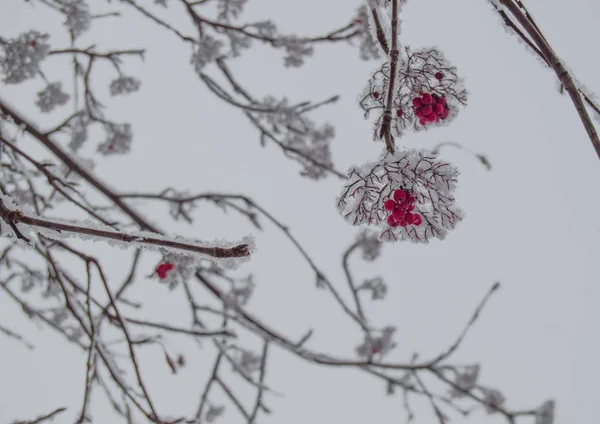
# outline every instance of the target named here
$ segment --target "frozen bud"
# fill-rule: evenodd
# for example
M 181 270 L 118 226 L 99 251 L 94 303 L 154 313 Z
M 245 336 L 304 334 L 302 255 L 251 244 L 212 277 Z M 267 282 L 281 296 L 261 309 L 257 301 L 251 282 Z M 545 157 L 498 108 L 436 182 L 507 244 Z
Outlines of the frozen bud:
M 549 400 L 545 402 L 537 409 L 536 414 L 535 424 L 554 424 L 555 406 L 555 400 Z
M 86 114 L 79 114 L 78 116 L 71 120 L 69 127 L 71 132 L 71 140 L 68 146 L 73 152 L 77 152 L 81 148 L 83 144 L 87 139 L 87 126 L 89 123 Z
M 218 12 L 218 19 L 221 20 L 226 21 L 237 18 L 241 12 L 247 0 L 218 0 L 217 8 Z
M 366 358 L 370 358 L 374 355 L 383 355 L 392 350 L 396 345 L 392 339 L 393 334 L 396 330 L 396 328 L 390 326 L 385 328 L 381 331 L 381 335 L 377 336 L 373 336 L 372 334 L 366 334 L 363 343 L 356 348 L 356 352 L 359 357 Z
M 234 284 L 230 290 L 224 297 L 224 302 L 226 307 L 237 308 L 235 307 L 244 306 L 248 302 L 252 294 L 255 287 L 251 274 L 247 278 L 240 283 Z
M 0 43 L 0 64 L 4 77 L 3 82 L 6 84 L 17 84 L 34 77 L 39 73 L 40 62 L 46 57 L 51 47 L 45 41 L 50 37 L 46 34 L 42 34 L 36 31 L 30 31 L 21 34 L 15 39 L 9 39 Z
M 360 33 L 358 36 L 360 40 L 359 49 L 359 55 L 362 60 L 378 59 L 382 54 L 379 45 L 374 39 L 369 27 L 369 9 L 363 4 L 359 9 L 356 17 L 353 22 L 360 28 Z
M 140 84 L 141 84 L 139 80 L 133 77 L 127 76 L 120 76 L 120 77 L 112 81 L 110 85 L 110 92 L 112 96 L 128 94 L 139 90 Z
M 480 367 L 478 364 L 475 364 L 470 366 L 465 367 L 464 371 L 460 372 L 456 375 L 456 379 L 454 383 L 456 387 L 451 390 L 451 396 L 456 397 L 461 397 L 465 395 L 465 392 L 469 392 L 476 387 L 479 375 Z
M 359 247 L 362 251 L 362 257 L 364 260 L 369 262 L 374 260 L 380 255 L 381 247 L 381 243 L 378 238 L 377 233 L 366 230 L 362 230 L 359 234 L 356 241 Z
M 71 32 L 74 38 L 76 38 L 89 29 L 91 25 L 91 16 L 89 12 L 89 7 L 85 0 L 67 0 L 63 6 L 64 13 L 66 14 L 67 18 L 64 24 Z
M 206 34 L 200 41 L 192 55 L 191 63 L 199 74 L 206 65 L 216 60 L 216 58 L 220 55 L 220 51 L 223 46 L 222 42 Z
M 284 59 L 284 67 L 299 67 L 303 65 L 305 57 L 312 56 L 314 49 L 306 42 L 301 40 L 295 36 L 281 38 L 273 44 L 277 47 L 282 47 L 286 50 L 286 55 Z
M 237 359 L 237 365 L 242 373 L 248 375 L 260 369 L 262 358 L 250 351 L 240 349 L 240 353 Z
M 107 134 L 108 136 L 106 141 L 98 146 L 98 151 L 105 155 L 120 153 L 126 153 L 130 150 L 132 138 L 131 125 L 127 123 L 119 124 L 109 123 L 107 126 Z
M 60 82 L 50 83 L 43 91 L 38 92 L 38 99 L 35 104 L 40 108 L 41 112 L 48 113 L 52 111 L 55 107 L 64 105 L 69 101 L 70 96 L 62 91 L 62 83 Z
M 265 21 L 261 21 L 248 25 L 255 28 L 259 37 L 268 38 L 273 38 L 276 34 L 277 31 L 276 26 L 271 20 L 267 20 Z
M 499 390 L 493 389 L 481 388 L 484 394 L 483 402 L 486 406 L 486 411 L 490 414 L 497 412 L 498 408 L 502 407 L 505 401 L 505 398 Z
M 210 405 L 206 413 L 205 418 L 206 422 L 208 423 L 212 423 L 224 413 L 225 408 L 224 406 L 220 406 Z
M 372 291 L 372 300 L 380 300 L 384 299 L 387 292 L 387 286 L 381 277 L 376 277 L 365 281 L 361 287 L 361 288 Z

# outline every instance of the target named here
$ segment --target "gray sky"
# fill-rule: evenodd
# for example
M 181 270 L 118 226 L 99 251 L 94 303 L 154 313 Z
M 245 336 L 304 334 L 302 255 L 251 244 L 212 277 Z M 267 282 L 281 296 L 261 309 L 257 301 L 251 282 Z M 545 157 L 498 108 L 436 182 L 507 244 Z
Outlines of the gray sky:
M 485 0 L 441 1 L 411 1 L 404 7 L 401 43 L 419 47 L 437 45 L 458 69 L 470 94 L 469 105 L 449 127 L 408 135 L 399 142 L 410 147 L 431 147 L 442 141 L 456 141 L 488 157 L 494 169 L 489 173 L 468 154 L 448 148 L 442 154 L 461 169 L 457 198 L 467 217 L 444 241 L 423 246 L 404 243 L 386 245 L 379 261 L 365 265 L 357 254 L 351 268 L 358 281 L 380 274 L 390 286 L 385 302 L 367 302 L 367 314 L 376 326 L 397 325 L 397 348 L 388 359 L 404 361 L 415 351 L 428 358 L 451 344 L 488 288 L 497 280 L 503 285 L 454 357 L 453 363 L 482 363 L 482 384 L 502 390 L 513 409 L 536 407 L 549 397 L 557 400 L 557 423 L 588 423 L 595 415 L 600 364 L 600 314 L 596 306 L 600 301 L 595 257 L 600 253 L 600 201 L 594 188 L 600 179 L 600 164 L 569 99 L 557 93 L 555 76 L 526 51 L 516 38 L 506 34 Z M 214 191 L 246 193 L 287 224 L 340 290 L 345 290 L 340 255 L 357 233 L 337 213 L 334 201 L 342 186 L 337 178 L 316 182 L 300 178 L 298 165 L 284 158 L 274 144 L 261 149 L 258 135 L 241 113 L 210 95 L 189 64 L 189 47 L 128 8 L 123 18 L 97 21 L 78 43 L 82 48 L 95 43 L 98 49 L 147 48 L 146 62 L 127 58 L 123 70 L 143 80 L 141 92 L 126 97 L 110 98 L 107 85 L 116 76 L 108 65 L 99 65 L 92 82 L 112 119 L 133 124 L 134 144 L 129 156 L 98 160 L 95 169 L 101 178 L 120 191 L 158 191 L 168 186 L 193 192 Z M 232 212 L 224 216 L 209 205 L 198 209 L 193 227 L 168 221 L 165 205 L 139 202 L 143 214 L 172 232 L 190 237 L 239 239 L 251 232 L 256 235 L 259 252 L 238 273 L 254 273 L 258 287 L 248 309 L 294 339 L 312 327 L 317 331 L 307 346 L 347 358 L 362 336 L 325 291 L 316 291 L 313 274 L 284 236 L 270 225 L 260 234 Z M 341 101 L 312 115 L 319 122 L 329 121 L 337 127 L 332 156 L 339 170 L 377 158 L 382 146 L 371 141 L 372 121 L 364 121 L 356 99 L 377 62 L 360 62 L 357 46 L 320 46 L 302 69 L 283 70 L 281 53 L 257 44 L 230 65 L 237 77 L 255 96 L 286 96 L 293 101 L 326 98 L 339 92 Z M 0 335 L 0 422 L 29 418 L 63 405 L 70 410 L 55 422 L 68 422 L 79 413 L 86 357 L 49 330 L 39 331 L 9 299 L 0 295 L 0 323 L 13 327 L 37 345 L 32 352 Z M 384 385 L 356 371 L 313 366 L 274 348 L 266 382 L 285 397 L 266 397 L 274 415 L 261 418 L 260 423 L 359 422 L 397 423 L 405 420 L 401 396 L 386 397 Z M 586 86 L 600 94 L 596 49 L 600 3 L 591 1 L 528 0 L 527 5 L 553 47 Z M 210 368 L 212 351 L 207 343 L 203 352 L 184 339 L 175 339 L 167 346 L 188 356 L 186 372 L 172 377 L 158 348 L 141 349 L 143 367 L 159 411 L 173 415 L 191 414 Z M 312 36 L 345 24 L 361 2 L 357 0 L 302 1 L 250 0 L 244 20 L 273 19 L 282 31 Z M 8 38 L 30 29 L 51 33 L 52 48 L 68 46 L 61 17 L 39 4 L 0 0 L 0 35 Z M 184 325 L 190 323 L 181 289 L 172 291 L 141 274 L 130 296 L 146 303 L 141 315 Z M 34 106 L 35 93 L 44 87 L 39 79 L 15 86 L 1 86 L 2 96 L 45 129 L 70 114 L 70 107 L 43 117 Z M 94 244 L 88 249 L 110 262 L 117 285 L 132 253 Z M 51 58 L 42 67 L 48 78 L 70 88 L 68 59 Z M 99 391 L 91 408 L 96 423 L 112 422 L 113 415 Z M 433 418 L 427 403 L 415 400 L 416 424 L 430 423 Z M 193 28 L 177 7 L 161 12 L 191 33 Z M 478 411 L 468 420 L 458 417 L 453 422 L 500 423 L 502 419 Z M 242 422 L 230 406 L 220 423 Z M 148 255 L 142 274 L 150 274 L 159 257 Z M 84 153 L 93 155 L 94 141 Z M 252 394 L 239 383 L 241 393 Z

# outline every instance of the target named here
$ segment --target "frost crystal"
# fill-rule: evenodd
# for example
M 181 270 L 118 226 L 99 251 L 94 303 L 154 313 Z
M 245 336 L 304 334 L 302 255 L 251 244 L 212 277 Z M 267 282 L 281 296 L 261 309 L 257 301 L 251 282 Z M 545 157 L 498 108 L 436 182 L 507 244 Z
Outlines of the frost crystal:
M 228 21 L 233 18 L 234 19 L 238 17 L 247 1 L 248 0 L 218 0 L 217 8 L 218 12 L 218 19 L 224 21 Z
M 378 59 L 381 56 L 380 47 L 376 40 L 372 35 L 370 27 L 370 19 L 371 19 L 368 8 L 363 4 L 358 10 L 358 14 L 354 21 L 359 26 L 360 32 L 359 39 L 360 37 L 359 53 L 362 60 Z
M 374 337 L 370 334 L 366 334 L 363 343 L 356 348 L 356 352 L 359 357 L 365 358 L 369 358 L 376 354 L 383 355 L 392 350 L 397 345 L 393 342 L 392 337 L 397 328 L 389 326 L 382 330 L 380 336 Z
M 555 400 L 548 400 L 541 405 L 537 410 L 536 415 L 535 424 L 554 424 L 555 406 Z
M 210 405 L 206 413 L 205 418 L 206 422 L 208 423 L 212 423 L 224 413 L 225 407 L 223 406 L 218 406 Z
M 262 362 L 262 358 L 254 353 L 243 349 L 239 349 L 239 354 L 237 360 L 237 368 L 243 373 L 247 375 L 259 370 Z
M 235 308 L 246 305 L 250 298 L 254 290 L 255 286 L 252 275 L 249 275 L 247 278 L 236 284 L 232 286 L 229 292 L 225 295 L 223 300 L 226 307 Z
M 475 364 L 470 366 L 465 367 L 464 371 L 456 375 L 456 379 L 454 383 L 456 387 L 451 390 L 451 396 L 456 397 L 461 397 L 465 396 L 465 392 L 469 392 L 476 387 L 477 381 L 479 376 L 480 368 L 479 364 Z
M 107 155 L 118 153 L 126 153 L 130 150 L 132 138 L 131 125 L 127 123 L 119 124 L 109 123 L 107 126 L 107 133 L 108 137 L 106 141 L 98 146 L 98 152 Z
M 110 85 L 110 92 L 112 96 L 128 94 L 139 90 L 140 84 L 141 84 L 139 80 L 133 77 L 127 76 L 120 76 L 120 77 L 112 81 Z
M 337 207 L 341 215 L 352 225 L 367 225 L 381 228 L 380 239 L 388 241 L 407 240 L 426 243 L 432 238 L 444 239 L 449 229 L 453 229 L 463 216 L 462 210 L 456 206 L 453 195 L 458 175 L 458 169 L 446 161 L 438 161 L 435 155 L 429 151 L 412 149 L 397 152 L 393 155 L 385 153 L 379 161 L 367 163 L 360 167 L 352 167 L 349 172 L 348 179 L 337 202 Z M 422 217 L 422 222 L 413 225 L 391 227 L 388 223 L 389 214 L 384 205 L 396 190 L 401 188 L 409 193 L 414 199 L 414 212 Z
M 366 261 L 370 262 L 375 260 L 380 255 L 381 247 L 381 243 L 378 239 L 378 235 L 372 231 L 362 230 L 358 235 L 356 242 L 358 246 L 362 251 L 362 258 Z
M 35 104 L 40 108 L 41 112 L 48 113 L 52 111 L 56 106 L 60 106 L 65 104 L 69 101 L 70 96 L 62 91 L 62 83 L 60 82 L 50 83 L 44 90 L 38 92 L 38 99 Z
M 72 33 L 74 38 L 78 38 L 81 34 L 89 29 L 91 25 L 91 16 L 89 12 L 89 7 L 85 0 L 71 0 L 64 3 L 64 13 L 66 14 L 67 18 L 64 24 Z
M 4 52 L 0 54 L 0 63 L 4 77 L 3 82 L 6 84 L 17 84 L 34 77 L 38 74 L 40 63 L 48 54 L 50 47 L 45 41 L 49 38 L 49 34 L 42 34 L 36 31 L 31 31 L 20 34 L 17 39 L 5 40 L 0 37 L 0 46 Z
M 481 388 L 484 394 L 484 398 L 483 402 L 486 406 L 486 411 L 490 414 L 497 412 L 497 409 L 502 407 L 505 401 L 505 398 L 499 390 L 493 389 Z
M 366 290 L 370 290 L 372 293 L 372 300 L 380 300 L 384 299 L 387 292 L 387 286 L 381 277 L 374 277 L 374 278 L 367 280 L 362 284 L 361 289 Z
M 206 34 L 201 40 L 193 54 L 191 60 L 191 62 L 197 73 L 201 73 L 202 69 L 208 64 L 212 62 L 220 55 L 220 51 L 223 46 L 222 42 Z
M 85 114 L 80 114 L 71 121 L 69 126 L 71 133 L 71 140 L 68 146 L 73 152 L 77 152 L 81 148 L 83 144 L 87 139 L 87 131 L 88 119 Z
M 288 37 L 282 37 L 273 44 L 277 47 L 283 47 L 286 51 L 286 55 L 284 58 L 284 67 L 299 67 L 303 65 L 305 57 L 312 56 L 314 49 L 309 44 L 295 36 L 290 36 Z

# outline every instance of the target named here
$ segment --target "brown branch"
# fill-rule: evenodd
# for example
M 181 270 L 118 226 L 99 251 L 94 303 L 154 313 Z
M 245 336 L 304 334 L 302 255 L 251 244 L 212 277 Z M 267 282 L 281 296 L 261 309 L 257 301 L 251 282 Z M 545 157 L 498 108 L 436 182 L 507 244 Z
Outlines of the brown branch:
M 570 73 L 564 66 L 533 21 L 523 11 L 524 6 L 519 7 L 513 0 L 500 0 L 502 5 L 506 7 L 517 20 L 539 49 L 545 60 L 550 66 L 569 94 L 586 132 L 595 150 L 598 157 L 600 158 L 600 140 L 597 132 L 586 110 L 579 91 Z
M 45 415 L 39 417 L 35 419 L 31 420 L 16 421 L 11 424 L 38 424 L 43 422 L 44 421 L 48 420 L 53 419 L 53 417 L 67 410 L 65 409 L 67 408 L 61 407 Z
M 75 224 L 64 223 L 38 217 L 29 216 L 18 210 L 12 210 L 5 206 L 2 200 L 0 200 L 0 217 L 15 230 L 17 224 L 21 223 L 35 227 L 48 229 L 59 232 L 64 232 L 87 235 L 130 243 L 139 243 L 145 245 L 179 249 L 183 251 L 202 254 L 217 258 L 243 257 L 250 255 L 249 245 L 243 244 L 231 248 L 207 247 L 195 245 L 191 243 L 182 242 L 157 238 L 151 236 L 133 235 L 117 231 L 99 229 L 86 227 Z M 17 229 L 17 236 L 21 238 L 26 237 Z
M 386 149 L 392 155 L 395 151 L 394 140 L 391 133 L 392 115 L 392 107 L 396 76 L 397 69 L 397 65 L 399 54 L 397 38 L 398 16 L 398 0 L 392 0 L 392 26 L 390 58 L 390 76 L 385 109 L 383 116 L 382 126 L 381 130 L 380 137 L 385 137 Z
M 380 45 L 386 54 L 389 55 L 389 49 L 386 37 L 381 25 L 381 24 L 377 10 L 375 8 L 371 8 L 371 10 L 374 21 L 376 28 L 377 39 Z

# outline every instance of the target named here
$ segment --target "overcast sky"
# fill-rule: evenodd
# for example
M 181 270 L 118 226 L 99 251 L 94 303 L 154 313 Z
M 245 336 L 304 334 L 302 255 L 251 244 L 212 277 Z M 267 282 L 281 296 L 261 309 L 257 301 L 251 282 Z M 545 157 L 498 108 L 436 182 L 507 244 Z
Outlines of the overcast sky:
M 502 390 L 511 409 L 534 408 L 550 397 L 556 399 L 558 423 L 587 423 L 596 417 L 600 350 L 600 291 L 596 259 L 600 251 L 600 199 L 597 194 L 600 164 L 568 97 L 557 93 L 556 78 L 499 25 L 498 20 L 485 0 L 412 0 L 403 9 L 401 43 L 417 47 L 438 46 L 466 80 L 470 103 L 450 126 L 405 136 L 398 143 L 411 147 L 431 147 L 442 141 L 456 141 L 488 157 L 494 168 L 489 173 L 471 155 L 450 148 L 441 152 L 461 169 L 457 199 L 467 217 L 443 242 L 435 241 L 426 246 L 403 243 L 385 245 L 381 259 L 365 265 L 357 254 L 351 266 L 357 281 L 380 274 L 390 286 L 385 302 L 367 302 L 367 313 L 375 326 L 397 325 L 397 348 L 388 359 L 405 362 L 415 351 L 427 358 L 443 350 L 455 339 L 483 295 L 496 280 L 503 284 L 452 361 L 458 363 L 482 363 L 482 384 Z M 343 183 L 335 177 L 316 182 L 299 177 L 299 166 L 285 158 L 275 145 L 260 146 L 258 134 L 241 113 L 212 96 L 191 68 L 189 47 L 131 9 L 119 6 L 125 13 L 121 18 L 100 20 L 77 42 L 81 48 L 95 43 L 98 50 L 147 48 L 146 60 L 126 59 L 124 70 L 142 80 L 141 92 L 126 97 L 110 98 L 107 84 L 116 76 L 108 65 L 99 65 L 92 82 L 112 119 L 133 124 L 134 144 L 128 156 L 97 160 L 95 172 L 119 191 L 158 191 L 169 186 L 193 192 L 212 191 L 247 194 L 286 223 L 340 290 L 345 290 L 340 255 L 358 232 L 338 215 L 334 203 Z M 146 217 L 174 233 L 211 240 L 216 237 L 235 239 L 255 233 L 259 252 L 238 272 L 255 274 L 257 289 L 248 309 L 294 339 L 310 328 L 317 330 L 307 347 L 346 357 L 352 355 L 362 336 L 325 291 L 316 290 L 312 271 L 279 230 L 267 224 L 261 234 L 232 212 L 225 216 L 207 204 L 198 210 L 193 227 L 170 222 L 164 204 L 135 202 Z M 377 158 L 383 146 L 371 141 L 372 123 L 364 120 L 356 99 L 377 63 L 360 61 L 356 45 L 319 46 L 303 68 L 284 70 L 281 52 L 257 45 L 230 64 L 237 78 L 257 97 L 286 96 L 294 102 L 323 99 L 339 93 L 342 100 L 313 114 L 315 121 L 332 123 L 336 128 L 332 157 L 339 170 Z M 0 423 L 29 418 L 63 405 L 70 409 L 55 422 L 72 422 L 80 410 L 86 357 L 47 328 L 40 332 L 10 299 L 0 293 L 0 323 L 18 331 L 37 346 L 32 352 L 0 334 Z M 273 348 L 266 383 L 286 396 L 265 398 L 274 415 L 261 417 L 260 423 L 404 423 L 402 396 L 386 397 L 383 384 L 356 371 L 314 366 Z M 588 0 L 527 0 L 527 5 L 551 44 L 582 83 L 599 94 L 597 40 L 600 35 L 600 2 Z M 175 338 L 168 347 L 187 356 L 186 372 L 172 377 L 158 348 L 140 349 L 150 388 L 160 412 L 173 415 L 191 415 L 211 365 L 209 345 L 201 353 L 193 343 Z M 348 23 L 360 0 L 249 0 L 244 20 L 273 19 L 283 32 L 316 36 Z M 8 38 L 30 29 L 51 33 L 52 48 L 69 46 L 61 17 L 37 2 L 0 0 L 0 36 Z M 159 256 L 149 257 L 130 296 L 146 303 L 141 315 L 186 326 L 190 319 L 181 289 L 171 291 L 144 275 L 151 274 Z M 39 126 L 49 128 L 71 112 L 70 107 L 43 117 L 35 108 L 35 93 L 44 87 L 39 78 L 17 86 L 0 86 L 0 95 Z M 113 277 L 121 279 L 131 253 L 95 244 L 88 249 L 110 263 Z M 72 86 L 67 58 L 51 58 L 42 67 L 49 81 L 61 80 L 66 89 Z M 192 34 L 194 29 L 174 0 L 168 11 L 140 0 Z M 115 417 L 99 391 L 92 408 L 95 423 L 110 423 Z M 415 401 L 416 424 L 432 423 L 433 415 L 425 402 Z M 477 411 L 468 420 L 458 416 L 453 422 L 500 423 L 502 419 Z M 221 423 L 243 422 L 233 407 L 229 407 Z M 96 145 L 92 141 L 83 154 L 92 155 Z

